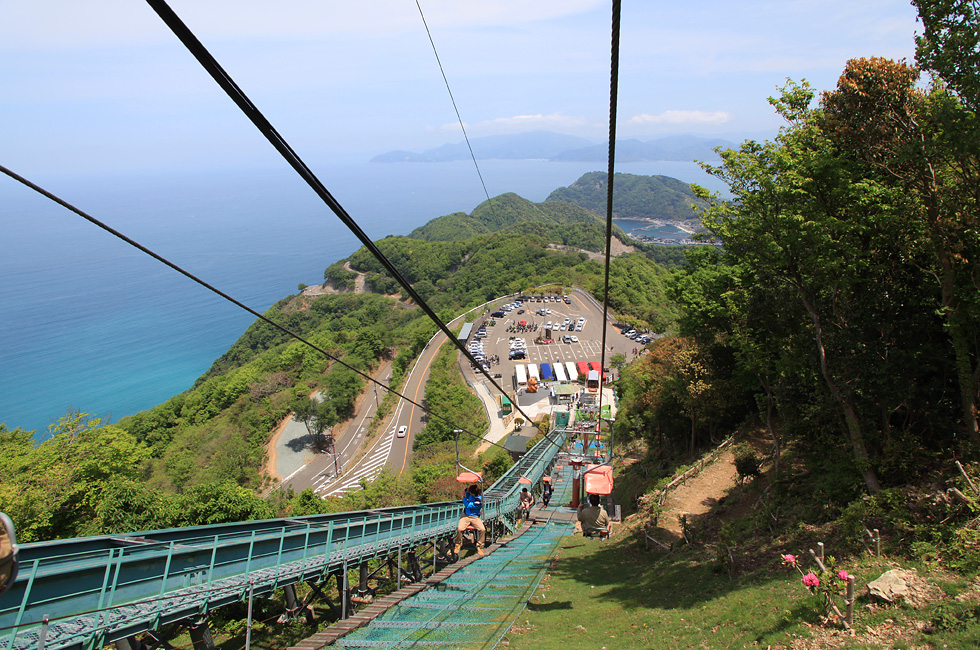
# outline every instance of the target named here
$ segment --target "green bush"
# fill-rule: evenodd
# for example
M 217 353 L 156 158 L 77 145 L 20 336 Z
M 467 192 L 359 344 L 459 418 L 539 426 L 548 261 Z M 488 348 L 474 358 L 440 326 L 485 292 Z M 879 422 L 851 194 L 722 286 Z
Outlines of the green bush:
M 735 449 L 734 456 L 734 462 L 740 482 L 759 476 L 761 472 L 761 460 L 757 454 L 750 448 L 744 446 L 740 446 Z

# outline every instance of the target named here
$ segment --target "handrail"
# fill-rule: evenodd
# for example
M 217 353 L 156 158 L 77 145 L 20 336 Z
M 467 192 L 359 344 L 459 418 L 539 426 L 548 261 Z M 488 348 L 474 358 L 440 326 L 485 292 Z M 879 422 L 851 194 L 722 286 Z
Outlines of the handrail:
M 321 581 L 351 564 L 382 556 L 454 534 L 463 507 L 458 501 L 350 512 L 61 540 L 20 545 L 22 572 L 0 600 L 0 650 L 34 650 L 44 633 L 44 648 L 97 647 L 246 598 L 250 588 L 257 594 L 269 593 L 282 586 L 308 580 Z M 518 510 L 519 477 L 539 480 L 559 448 L 546 439 L 539 443 L 486 490 L 483 519 L 494 521 Z M 565 430 L 556 430 L 548 437 L 564 442 Z

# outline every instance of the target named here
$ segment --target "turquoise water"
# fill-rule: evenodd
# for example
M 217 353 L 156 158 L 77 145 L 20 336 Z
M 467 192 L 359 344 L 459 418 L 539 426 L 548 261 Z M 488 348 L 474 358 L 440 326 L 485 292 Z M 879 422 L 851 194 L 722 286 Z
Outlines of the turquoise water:
M 189 388 L 253 321 L 252 316 L 55 204 L 4 177 L 0 179 L 0 225 L 4 250 L 0 267 L 0 422 L 45 434 L 48 426 L 72 408 L 114 420 L 153 406 Z M 118 177 L 31 178 L 38 184 L 196 274 L 260 312 L 297 290 L 297 283 L 321 283 L 325 266 L 353 252 L 360 244 L 289 170 L 211 174 L 182 174 Z M 456 211 L 470 211 L 485 198 L 471 163 L 373 165 L 354 161 L 310 166 L 372 239 L 405 233 L 433 218 Z M 535 202 L 602 165 L 529 161 L 483 161 L 480 166 L 492 196 L 511 190 Z M 642 163 L 620 166 L 620 171 L 641 174 L 665 174 L 704 184 L 711 183 L 692 163 Z
M 649 222 L 640 220 L 622 219 L 615 219 L 614 223 L 624 230 L 628 235 L 644 235 L 648 237 L 654 237 L 666 239 L 680 239 L 689 238 L 691 235 L 685 231 L 672 225 L 654 226 Z

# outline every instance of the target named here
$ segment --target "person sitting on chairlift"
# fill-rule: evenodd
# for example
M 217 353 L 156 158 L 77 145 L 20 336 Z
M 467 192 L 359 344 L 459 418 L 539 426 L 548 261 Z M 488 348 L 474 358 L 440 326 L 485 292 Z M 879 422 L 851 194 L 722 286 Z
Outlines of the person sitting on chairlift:
M 529 516 L 531 507 L 535 504 L 535 500 L 533 496 L 527 488 L 523 488 L 520 497 L 520 506 L 522 518 L 527 519 Z
M 476 545 L 477 552 L 480 556 L 484 555 L 483 546 L 484 548 L 486 529 L 481 518 L 483 502 L 482 491 L 479 485 L 475 483 L 468 487 L 463 494 L 464 516 L 459 519 L 455 543 L 455 555 L 459 555 L 461 549 L 463 532 L 468 528 L 474 528 L 479 533 Z
M 582 531 L 584 536 L 603 535 L 608 531 L 610 523 L 609 517 L 600 504 L 600 497 L 596 494 L 589 494 L 588 498 L 590 506 L 586 507 L 584 503 L 579 506 L 578 519 L 581 523 Z

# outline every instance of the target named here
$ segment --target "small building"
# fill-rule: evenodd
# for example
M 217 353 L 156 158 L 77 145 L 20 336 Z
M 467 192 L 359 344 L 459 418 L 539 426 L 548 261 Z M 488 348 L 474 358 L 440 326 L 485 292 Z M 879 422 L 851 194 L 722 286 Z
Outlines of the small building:
M 506 440 L 504 444 L 505 449 L 510 453 L 515 462 L 526 454 L 528 442 L 536 436 L 538 430 L 534 427 L 530 427 L 527 432 L 527 436 L 517 432 L 512 433 Z
M 555 386 L 554 387 L 555 397 L 559 404 L 567 404 L 571 403 L 581 390 L 580 386 L 576 384 L 560 384 Z

